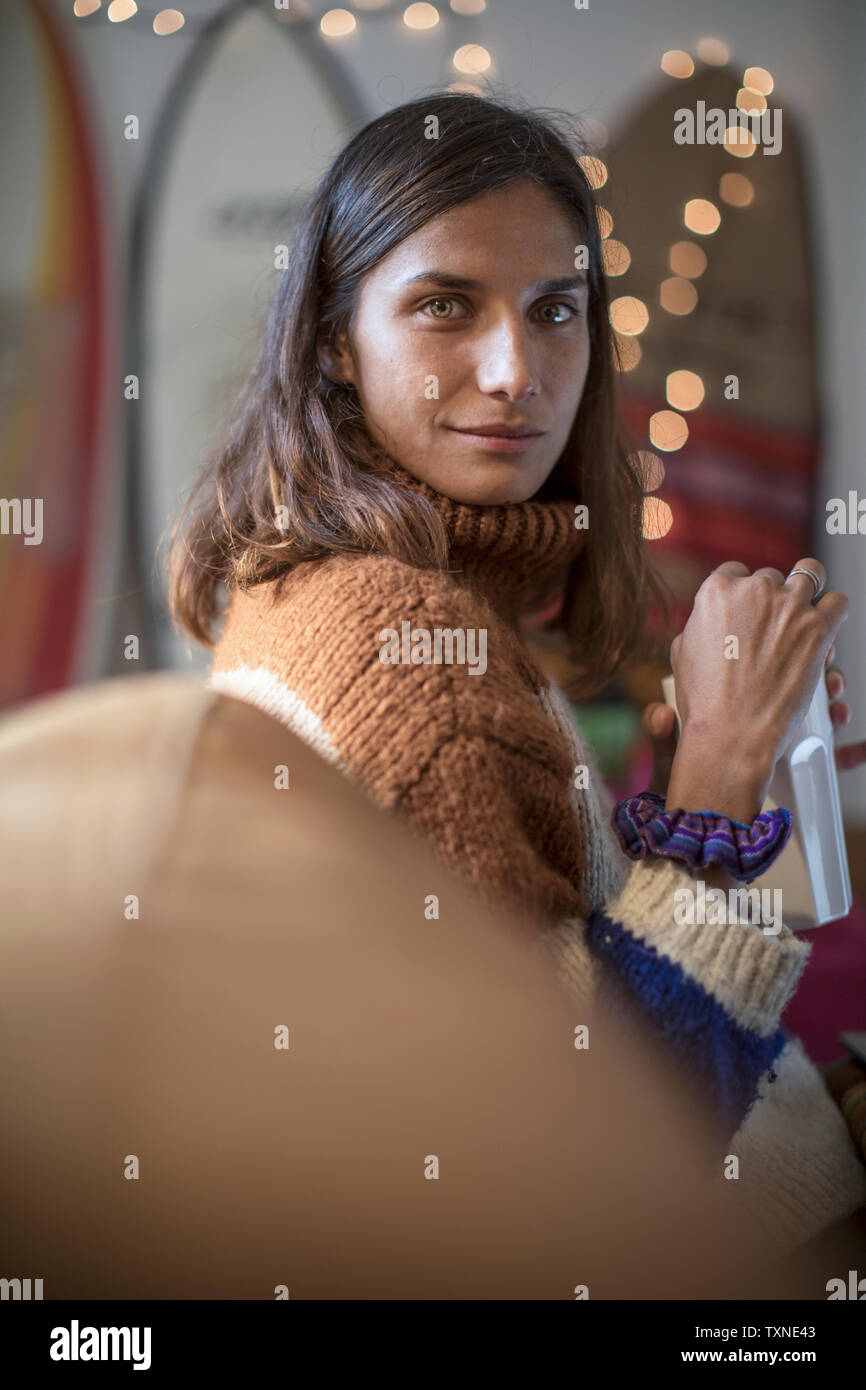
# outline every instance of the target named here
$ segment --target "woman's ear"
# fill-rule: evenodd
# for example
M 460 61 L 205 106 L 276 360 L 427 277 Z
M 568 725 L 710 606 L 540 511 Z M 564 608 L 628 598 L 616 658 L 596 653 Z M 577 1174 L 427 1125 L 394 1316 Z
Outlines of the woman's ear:
M 322 372 L 333 381 L 351 384 L 353 380 L 354 363 L 344 333 L 332 342 L 321 336 L 317 343 L 317 358 Z

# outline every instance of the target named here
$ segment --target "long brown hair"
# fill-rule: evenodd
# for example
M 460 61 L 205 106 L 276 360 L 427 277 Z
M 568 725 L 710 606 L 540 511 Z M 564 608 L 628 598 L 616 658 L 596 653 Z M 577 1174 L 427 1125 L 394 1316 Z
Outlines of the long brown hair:
M 337 155 L 313 194 L 296 234 L 288 268 L 283 273 L 255 361 L 229 412 L 220 445 L 209 459 L 171 533 L 170 604 L 174 621 L 205 646 L 214 646 L 212 626 L 221 608 L 219 589 L 248 588 L 276 577 L 294 565 L 335 551 L 390 554 L 416 567 L 448 567 L 448 544 L 442 521 L 426 500 L 401 490 L 386 474 L 393 464 L 368 433 L 355 387 L 330 380 L 320 369 L 317 346 L 351 330 L 360 281 L 389 251 L 435 216 L 484 193 L 530 178 L 557 196 L 588 250 L 590 361 L 583 396 L 563 453 L 537 497 L 565 496 L 588 505 L 587 545 L 565 579 L 563 606 L 551 629 L 560 633 L 575 673 L 570 690 L 576 699 L 598 690 L 629 656 L 640 636 L 650 592 L 668 609 L 666 598 L 649 564 L 642 529 L 644 486 L 619 409 L 617 371 L 594 196 L 578 157 L 589 152 L 564 113 L 545 114 L 466 94 L 445 91 L 407 103 L 368 123 Z

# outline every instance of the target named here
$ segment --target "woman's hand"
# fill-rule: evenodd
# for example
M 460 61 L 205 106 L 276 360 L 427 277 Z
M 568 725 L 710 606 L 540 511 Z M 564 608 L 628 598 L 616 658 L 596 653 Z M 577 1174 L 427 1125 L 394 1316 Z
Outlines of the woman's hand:
M 654 701 L 645 706 L 642 716 L 642 726 L 651 739 L 653 758 L 652 777 L 648 789 L 662 796 L 666 795 L 676 744 L 676 717 L 672 707 L 663 702 Z M 837 698 L 845 691 L 845 678 L 841 669 L 829 666 L 836 651 L 835 642 L 829 649 L 825 662 L 825 681 L 828 693 L 830 714 L 834 729 L 845 727 L 851 720 L 851 707 Z M 866 763 L 866 740 L 859 742 L 835 747 L 835 761 L 838 771 L 853 769 Z

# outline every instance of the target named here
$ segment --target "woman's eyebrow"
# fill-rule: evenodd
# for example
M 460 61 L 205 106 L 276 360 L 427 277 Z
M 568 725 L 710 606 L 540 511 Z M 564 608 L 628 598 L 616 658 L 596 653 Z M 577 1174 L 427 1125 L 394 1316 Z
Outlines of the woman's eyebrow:
M 485 288 L 483 282 L 446 271 L 433 269 L 421 272 L 401 282 L 401 287 L 405 287 L 421 282 L 431 282 L 448 289 L 481 290 Z M 588 276 L 584 273 L 573 277 L 561 277 L 538 283 L 534 288 L 536 292 L 546 294 L 578 289 L 587 286 Z

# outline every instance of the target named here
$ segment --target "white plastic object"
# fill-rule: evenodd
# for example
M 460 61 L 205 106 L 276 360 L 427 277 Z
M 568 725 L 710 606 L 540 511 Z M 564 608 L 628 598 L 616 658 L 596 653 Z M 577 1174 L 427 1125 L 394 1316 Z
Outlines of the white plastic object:
M 852 892 L 839 797 L 831 718 L 823 670 L 807 712 L 786 749 L 777 761 L 762 811 L 785 807 L 792 813 L 792 831 L 784 850 L 766 872 L 747 886 L 758 889 L 781 889 L 781 916 L 786 926 L 795 931 L 809 929 L 846 916 L 852 908 Z M 661 681 L 665 702 L 674 708 L 680 733 L 681 723 L 676 703 L 675 682 L 672 673 Z

